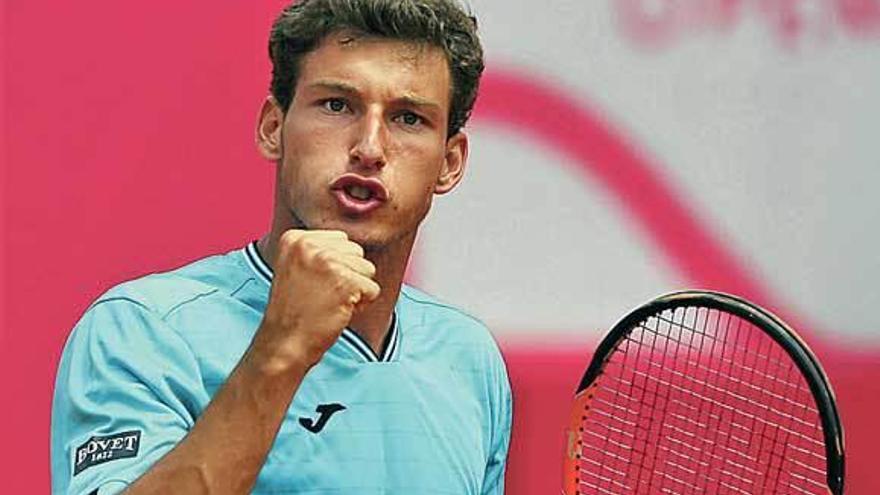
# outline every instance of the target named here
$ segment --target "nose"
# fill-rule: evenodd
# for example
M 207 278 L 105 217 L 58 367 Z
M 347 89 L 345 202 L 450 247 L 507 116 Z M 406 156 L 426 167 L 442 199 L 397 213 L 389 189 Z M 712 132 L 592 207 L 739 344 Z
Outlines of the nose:
M 380 111 L 374 110 L 365 113 L 361 124 L 358 129 L 356 140 L 350 152 L 352 164 L 356 166 L 378 170 L 384 167 L 386 163 L 386 151 L 388 135 L 388 130 L 384 121 L 384 117 Z

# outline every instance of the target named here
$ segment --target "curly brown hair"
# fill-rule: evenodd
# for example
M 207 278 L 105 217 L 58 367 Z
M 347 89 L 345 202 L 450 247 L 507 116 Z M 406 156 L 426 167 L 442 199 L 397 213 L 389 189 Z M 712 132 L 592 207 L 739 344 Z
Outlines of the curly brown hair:
M 285 8 L 273 24 L 269 41 L 269 53 L 273 66 L 271 86 L 271 93 L 286 113 L 292 100 L 299 72 L 299 64 L 303 56 L 315 49 L 326 36 L 335 32 L 348 30 L 361 35 L 428 44 L 443 49 L 449 66 L 452 82 L 447 137 L 456 134 L 469 119 L 477 94 L 480 78 L 484 68 L 482 47 L 476 32 L 476 19 L 455 0 L 300 0 Z

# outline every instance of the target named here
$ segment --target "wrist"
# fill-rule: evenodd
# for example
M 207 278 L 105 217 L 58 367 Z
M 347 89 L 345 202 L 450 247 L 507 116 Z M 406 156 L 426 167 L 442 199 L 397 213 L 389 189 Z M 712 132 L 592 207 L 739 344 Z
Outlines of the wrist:
M 268 332 L 263 329 L 264 323 L 260 328 L 242 360 L 251 371 L 268 378 L 291 377 L 302 377 L 319 361 L 321 356 L 309 351 L 307 346 L 301 344 L 291 337 L 283 339 L 275 339 L 263 338 Z

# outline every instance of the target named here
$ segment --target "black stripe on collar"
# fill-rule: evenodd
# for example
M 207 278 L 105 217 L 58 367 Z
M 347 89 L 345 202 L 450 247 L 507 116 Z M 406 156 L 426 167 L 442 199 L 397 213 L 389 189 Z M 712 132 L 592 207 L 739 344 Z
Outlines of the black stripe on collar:
M 359 355 L 369 362 L 390 362 L 396 357 L 399 341 L 399 332 L 397 322 L 397 317 L 396 312 L 392 314 L 392 321 L 387 334 L 383 342 L 383 348 L 381 354 L 377 355 L 362 337 L 350 328 L 346 327 L 341 334 L 342 341 L 350 347 Z
M 365 341 L 355 332 L 349 328 L 344 328 L 340 338 L 360 356 L 368 362 L 377 362 L 378 359 L 373 351 Z
M 257 241 L 255 240 L 247 245 L 245 249 L 245 256 L 253 271 L 254 271 L 265 281 L 271 285 L 271 283 L 273 276 L 273 272 L 270 266 L 262 257 L 257 247 Z
M 389 362 L 394 358 L 399 339 L 399 334 L 397 326 L 397 317 L 396 312 L 392 312 L 392 320 L 389 331 L 383 344 L 383 350 L 381 361 L 385 362 Z

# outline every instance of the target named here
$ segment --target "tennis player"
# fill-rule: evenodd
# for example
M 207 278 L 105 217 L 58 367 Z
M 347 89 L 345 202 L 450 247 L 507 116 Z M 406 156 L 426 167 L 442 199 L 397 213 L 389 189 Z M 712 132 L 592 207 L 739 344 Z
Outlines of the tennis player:
M 52 489 L 55 494 L 129 493 L 502 494 L 511 422 L 511 394 L 505 367 L 495 343 L 481 322 L 401 282 L 417 231 L 435 196 L 453 190 L 462 178 L 468 154 L 468 139 L 462 130 L 473 105 L 484 61 L 474 22 L 454 0 L 303 0 L 285 9 L 272 27 L 269 50 L 273 65 L 271 95 L 263 102 L 256 133 L 257 148 L 277 169 L 272 224 L 268 234 L 236 251 L 203 259 L 171 272 L 150 275 L 112 288 L 89 307 L 68 339 L 57 375 L 52 413 Z

